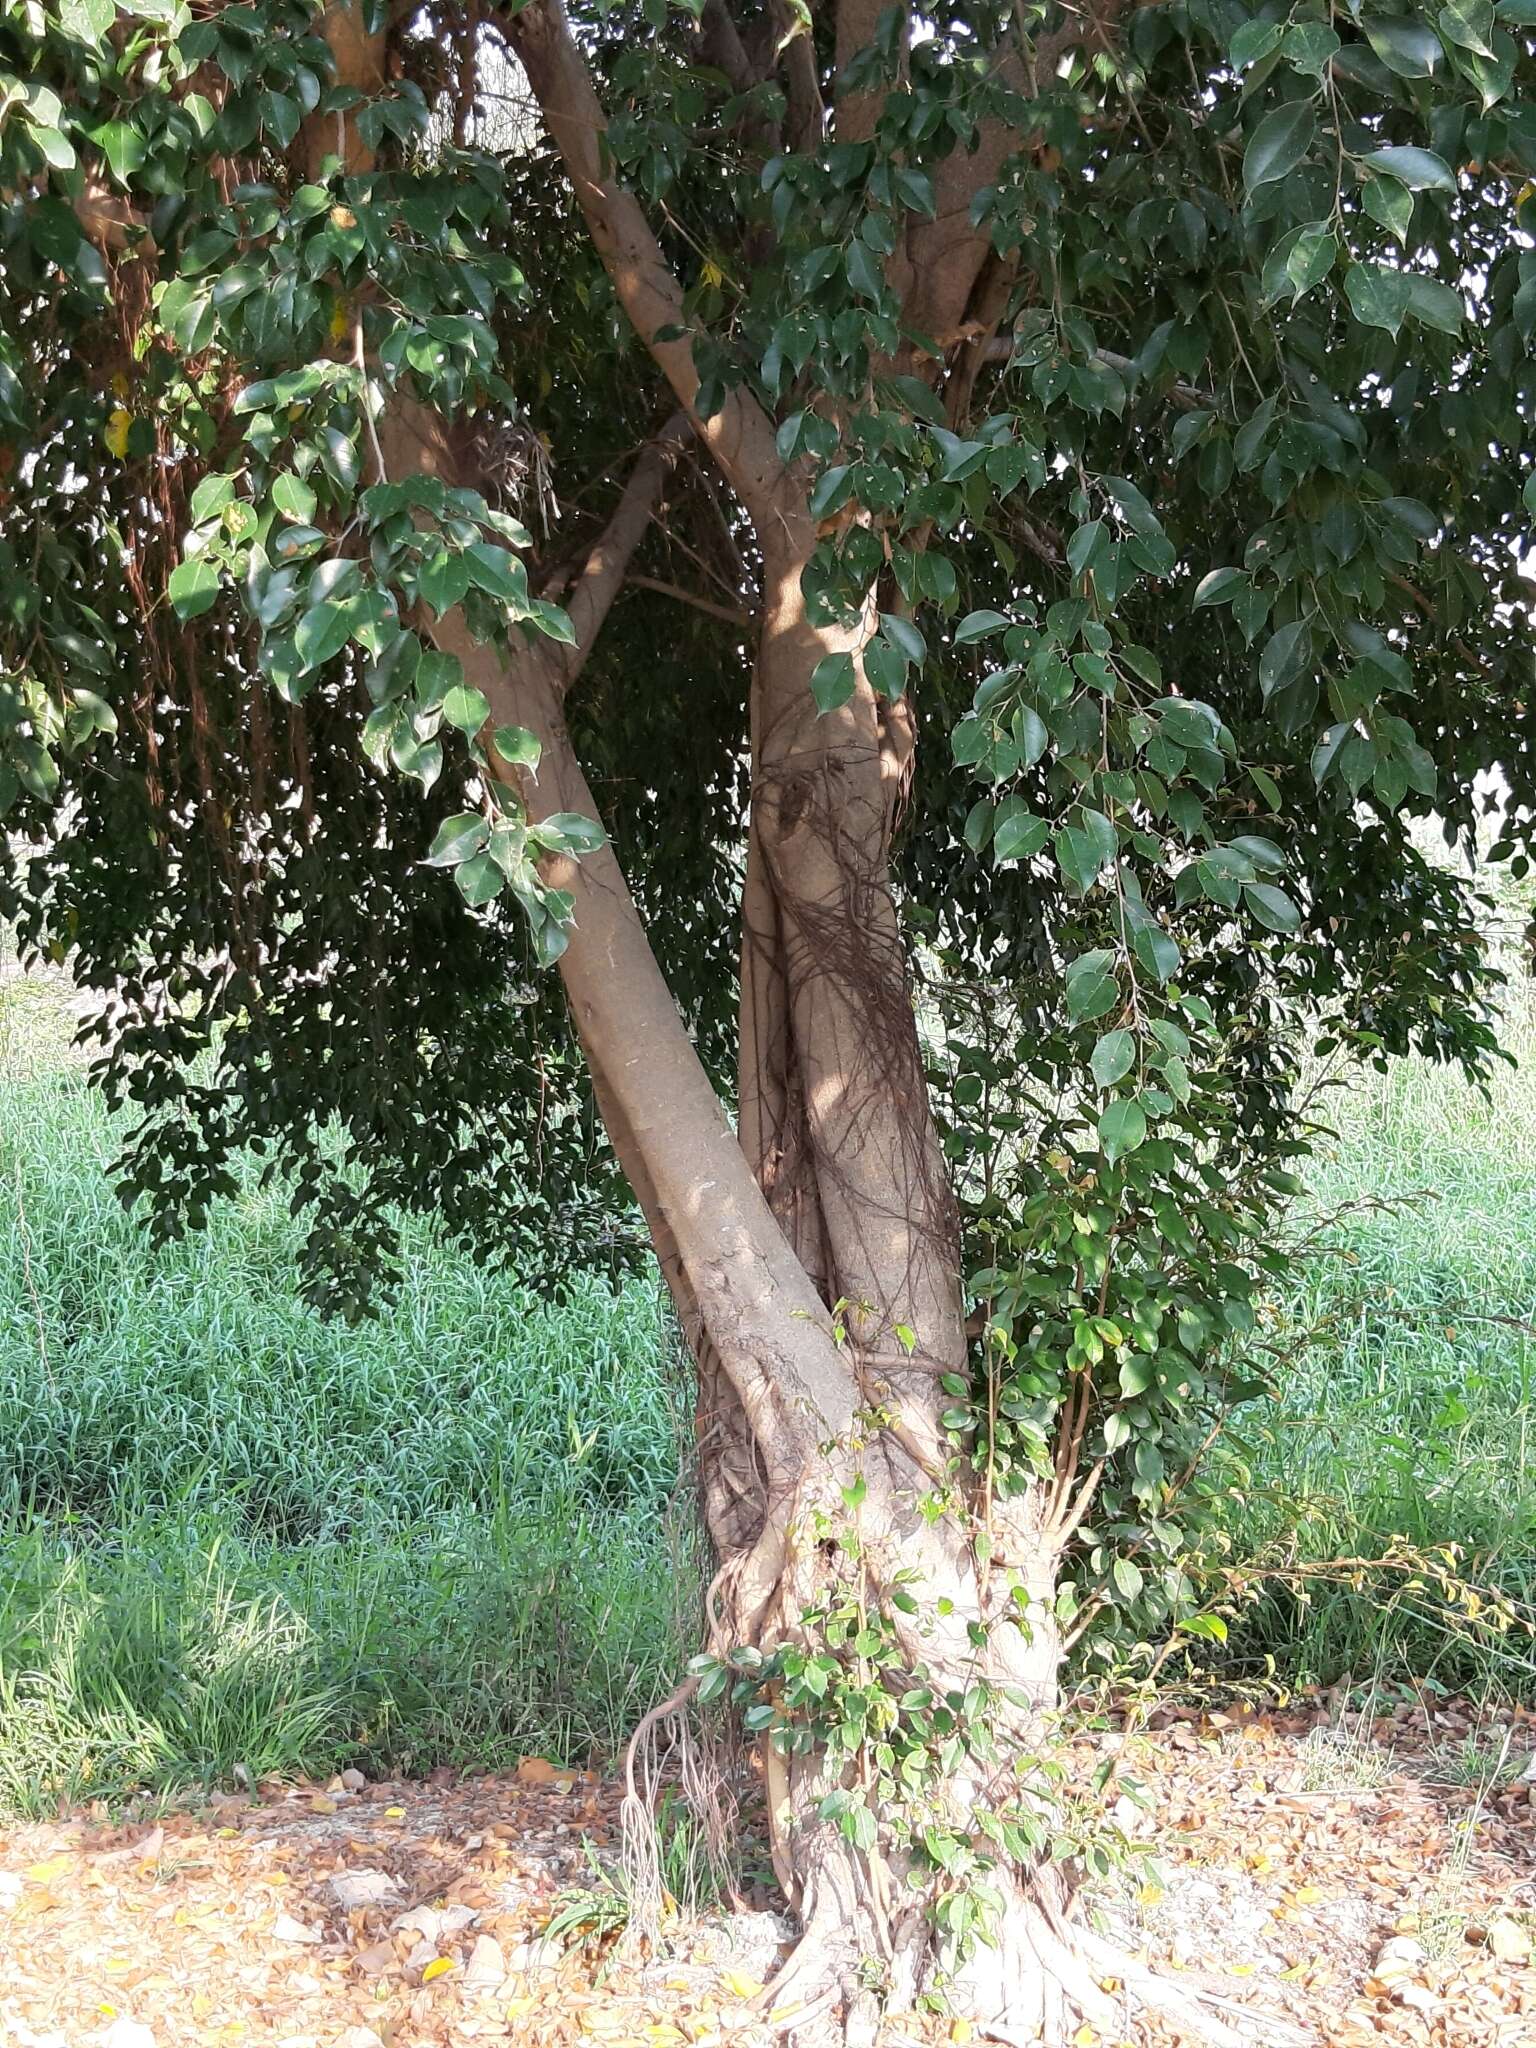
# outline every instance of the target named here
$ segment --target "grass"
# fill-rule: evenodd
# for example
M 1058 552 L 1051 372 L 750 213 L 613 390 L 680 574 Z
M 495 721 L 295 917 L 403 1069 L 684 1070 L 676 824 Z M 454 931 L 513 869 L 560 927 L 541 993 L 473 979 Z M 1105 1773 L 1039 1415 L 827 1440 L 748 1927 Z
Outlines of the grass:
M 389 1315 L 357 1330 L 321 1322 L 291 1295 L 295 1231 L 280 1190 L 249 1183 L 196 1238 L 151 1254 L 105 1180 L 114 1134 L 72 1054 L 57 989 L 0 979 L 0 1270 L 0 1805 L 45 1812 L 61 1799 L 359 1762 L 373 1770 L 611 1755 L 642 1709 L 670 1689 L 693 1646 L 692 1518 L 679 1500 L 680 1385 L 655 1291 L 583 1285 L 541 1302 L 422 1225 L 408 1232 L 405 1289 Z M 1536 1023 L 1527 1012 L 1510 1031 L 1524 1068 L 1498 1076 L 1488 1103 L 1453 1076 L 1407 1061 L 1332 1098 L 1335 1128 L 1298 1225 L 1346 1209 L 1269 1315 L 1281 1396 L 1243 1417 L 1218 1466 L 1227 1536 L 1238 1558 L 1285 1553 L 1302 1573 L 1408 1542 L 1464 1546 L 1466 1575 L 1536 1599 L 1536 1461 L 1530 1440 L 1536 1306 Z M 1530 1643 L 1473 1648 L 1425 1594 L 1322 1578 L 1309 1597 L 1275 1585 L 1234 1625 L 1230 1654 L 1244 1672 L 1271 1658 L 1288 1681 L 1389 1680 L 1408 1672 L 1536 1690 Z
M 151 1255 L 105 1179 L 112 1128 L 69 1055 L 56 991 L 0 981 L 0 1204 L 13 1226 L 0 1233 L 0 1802 L 33 1811 L 85 1793 L 344 1763 L 415 1771 L 443 1761 L 496 1765 L 530 1751 L 566 1757 L 611 1753 L 641 1711 L 671 1687 L 690 1649 L 690 1517 L 673 1502 L 679 1474 L 678 1384 L 655 1291 L 576 1285 L 557 1303 L 542 1302 L 421 1226 L 410 1229 L 402 1298 L 380 1322 L 354 1330 L 320 1320 L 292 1298 L 294 1229 L 280 1191 L 251 1183 L 196 1237 Z
M 1296 1220 L 1302 1234 L 1332 1217 L 1287 1294 L 1275 1304 L 1269 1328 L 1279 1399 L 1246 1412 L 1222 1456 L 1227 1533 L 1239 1557 L 1278 1551 L 1304 1572 L 1343 1557 L 1380 1557 L 1398 1538 L 1420 1549 L 1458 1545 L 1462 1578 L 1499 1590 L 1529 1612 L 1536 1602 L 1536 1170 L 1536 1011 L 1526 993 L 1507 1022 L 1506 1043 L 1521 1064 L 1498 1071 L 1486 1100 L 1455 1075 L 1416 1059 L 1355 1075 L 1327 1104 L 1335 1134 L 1313 1162 L 1310 1199 Z M 1523 1630 L 1492 1646 L 1448 1625 L 1442 1602 L 1410 1585 L 1367 1575 L 1362 1586 L 1317 1577 L 1306 1595 L 1272 1590 L 1234 1632 L 1234 1651 L 1253 1660 L 1270 1654 L 1288 1679 L 1327 1683 L 1411 1672 L 1457 1686 L 1486 1678 L 1529 1693 L 1536 1684 L 1536 1650 Z

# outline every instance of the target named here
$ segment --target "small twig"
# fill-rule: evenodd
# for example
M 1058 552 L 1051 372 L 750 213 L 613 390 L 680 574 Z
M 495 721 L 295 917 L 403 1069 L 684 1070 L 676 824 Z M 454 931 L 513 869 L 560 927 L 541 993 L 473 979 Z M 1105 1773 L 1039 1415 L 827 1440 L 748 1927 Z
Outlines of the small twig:
M 726 605 L 662 579 L 642 573 L 631 573 L 626 580 L 630 586 L 670 597 L 710 616 L 749 632 L 755 626 L 755 620 L 744 610 Z

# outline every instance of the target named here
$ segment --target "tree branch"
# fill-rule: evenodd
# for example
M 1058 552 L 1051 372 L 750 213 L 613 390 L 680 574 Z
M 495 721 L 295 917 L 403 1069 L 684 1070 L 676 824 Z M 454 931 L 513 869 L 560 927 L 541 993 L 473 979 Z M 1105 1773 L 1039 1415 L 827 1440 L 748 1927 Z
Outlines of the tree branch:
M 738 387 L 727 393 L 722 407 L 705 421 L 696 409 L 700 383 L 690 334 L 662 340 L 664 333 L 687 327 L 682 288 L 634 195 L 614 179 L 605 162 L 606 122 L 584 59 L 573 38 L 560 0 L 534 0 L 506 19 L 506 33 L 528 77 L 550 137 L 562 157 L 593 242 L 633 327 L 670 383 L 699 436 L 742 499 L 762 536 L 784 517 L 794 500 L 785 492 L 785 470 L 775 448 L 773 424 L 749 393 Z
M 712 617 L 738 627 L 745 632 L 753 629 L 756 623 L 752 615 L 740 608 L 734 608 L 665 580 L 641 573 L 632 573 L 626 579 L 628 587 L 646 590 L 672 598 Z
M 668 476 L 691 431 L 687 416 L 680 410 L 642 451 L 610 520 L 586 559 L 566 604 L 576 637 L 574 645 L 565 650 L 565 663 L 573 679 L 586 660 L 607 615 L 626 578 L 631 561 L 647 529 Z

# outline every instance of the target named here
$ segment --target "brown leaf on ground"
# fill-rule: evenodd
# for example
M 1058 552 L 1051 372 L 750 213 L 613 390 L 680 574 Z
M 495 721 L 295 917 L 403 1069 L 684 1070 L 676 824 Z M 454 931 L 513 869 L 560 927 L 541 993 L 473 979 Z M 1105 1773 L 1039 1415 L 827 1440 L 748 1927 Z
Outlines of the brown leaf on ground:
M 147 1830 L 80 1818 L 0 1830 L 0 2040 L 19 2048 L 463 2048 L 484 2041 L 553 2048 L 632 2043 L 699 2048 L 768 2048 L 756 1994 L 773 1973 L 785 1930 L 766 1911 L 671 1925 L 663 1956 L 556 1954 L 538 1939 L 564 1886 L 591 1883 L 582 1837 L 613 1853 L 620 1788 L 532 1757 L 509 1776 L 373 1785 L 345 1772 L 323 1789 L 265 1784 L 241 1801 L 223 1796 Z M 1156 1729 L 1108 1737 L 1150 1804 L 1120 1817 L 1151 1842 L 1158 1871 L 1134 1868 L 1094 1900 L 1119 1937 L 1185 1982 L 1222 1981 L 1255 2008 L 1306 2023 L 1324 2048 L 1531 2048 L 1536 2042 L 1536 1814 L 1523 1773 L 1536 1749 L 1536 1723 L 1519 1711 L 1489 1729 L 1468 1706 L 1423 1696 L 1368 1725 L 1338 1730 L 1317 1714 L 1201 1716 L 1165 1708 Z M 1500 1782 L 1463 1782 L 1446 1764 L 1473 1734 L 1508 1761 Z M 881 2036 L 890 2047 L 964 2038 L 947 2022 L 907 2019 Z M 1130 2020 L 1119 2038 L 1135 2048 L 1169 2048 L 1176 2036 Z M 1104 1752 L 1083 1739 L 1084 1778 Z

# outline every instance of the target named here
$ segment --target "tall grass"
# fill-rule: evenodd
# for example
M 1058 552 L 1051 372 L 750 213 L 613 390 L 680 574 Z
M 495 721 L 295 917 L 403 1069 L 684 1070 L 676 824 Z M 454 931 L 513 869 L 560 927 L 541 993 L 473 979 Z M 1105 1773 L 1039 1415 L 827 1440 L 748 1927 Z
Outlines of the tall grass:
M 1536 1596 L 1536 1014 L 1527 983 L 1509 1009 L 1504 1043 L 1520 1064 L 1498 1069 L 1486 1097 L 1452 1073 L 1416 1059 L 1354 1074 L 1324 1099 L 1323 1114 L 1337 1134 L 1321 1146 L 1295 1226 L 1309 1247 L 1292 1286 L 1271 1308 L 1278 1399 L 1247 1411 L 1216 1464 L 1230 1491 L 1221 1510 L 1237 1557 L 1281 1549 L 1301 1567 L 1348 1557 L 1378 1557 L 1399 1537 L 1422 1549 L 1457 1544 L 1465 1578 L 1494 1586 L 1529 1608 Z M 1418 1589 L 1368 1575 L 1361 1587 L 1315 1580 L 1306 1599 L 1273 1590 L 1236 1633 L 1243 1655 L 1274 1654 L 1287 1677 L 1331 1682 L 1346 1674 L 1410 1671 L 1458 1684 L 1484 1678 L 1536 1693 L 1536 1644 L 1517 1631 L 1501 1646 L 1474 1647 Z
M 264 1771 L 495 1765 L 525 1753 L 611 1755 L 642 1709 L 671 1686 L 691 1646 L 697 1573 L 691 1512 L 679 1495 L 680 1388 L 655 1290 L 579 1285 L 545 1303 L 419 1223 L 406 1231 L 405 1286 L 395 1309 L 361 1329 L 322 1322 L 293 1299 L 295 1232 L 281 1189 L 250 1182 L 187 1242 L 151 1254 L 105 1178 L 115 1134 L 67 1042 L 69 1019 L 57 987 L 0 979 L 0 1320 L 0 1805 L 40 1811 L 59 1799 Z M 1264 1326 L 1278 1361 L 1279 1399 L 1249 1410 L 1217 1456 L 1219 1511 L 1238 1558 L 1286 1552 L 1297 1565 L 1382 1553 L 1394 1538 L 1464 1546 L 1467 1574 L 1536 1598 L 1536 1473 L 1530 1401 L 1536 1344 L 1536 1025 L 1528 1008 L 1510 1026 L 1521 1069 L 1498 1075 L 1487 1102 L 1455 1076 L 1410 1060 L 1337 1091 L 1298 1232 L 1334 1216 Z M 1445 1630 L 1422 1597 L 1318 1582 L 1306 1604 L 1279 1584 L 1244 1615 L 1230 1646 L 1240 1667 L 1270 1656 L 1296 1681 L 1411 1670 L 1536 1688 L 1529 1642 L 1491 1660 Z
M 0 988 L 0 1354 L 0 1802 L 32 1807 L 89 1790 L 347 1761 L 414 1770 L 445 1760 L 497 1764 L 526 1751 L 611 1752 L 641 1710 L 672 1684 L 688 1649 L 691 1518 L 679 1488 L 679 1387 L 655 1290 L 576 1284 L 557 1302 L 542 1301 L 419 1223 L 407 1229 L 402 1296 L 381 1320 L 354 1330 L 320 1320 L 293 1297 L 295 1230 L 281 1189 L 250 1182 L 187 1241 L 151 1254 L 106 1179 L 114 1132 L 73 1054 L 57 989 L 11 978 Z

